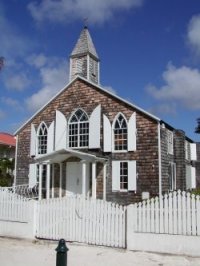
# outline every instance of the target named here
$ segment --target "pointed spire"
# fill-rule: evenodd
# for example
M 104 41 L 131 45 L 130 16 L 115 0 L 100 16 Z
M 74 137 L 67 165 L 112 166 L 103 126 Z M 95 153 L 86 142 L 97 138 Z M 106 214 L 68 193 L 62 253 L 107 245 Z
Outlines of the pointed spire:
M 81 32 L 80 36 L 70 56 L 70 74 L 69 79 L 72 80 L 77 76 L 80 76 L 85 78 L 94 83 L 99 84 L 100 71 L 100 61 L 93 43 L 92 39 L 88 30 L 87 26 L 85 26 Z
M 71 58 L 72 57 L 85 54 L 89 54 L 93 56 L 99 61 L 99 58 L 97 54 L 96 50 L 89 32 L 87 26 L 85 26 L 82 31 L 78 40 L 71 54 Z

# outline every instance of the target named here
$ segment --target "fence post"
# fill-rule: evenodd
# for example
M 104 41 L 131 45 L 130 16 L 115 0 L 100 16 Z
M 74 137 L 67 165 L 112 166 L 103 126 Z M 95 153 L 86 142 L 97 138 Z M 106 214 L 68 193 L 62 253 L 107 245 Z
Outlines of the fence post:
M 69 249 L 67 247 L 65 243 L 65 240 L 64 239 L 60 239 L 58 245 L 58 247 L 56 249 L 57 253 L 56 262 L 56 266 L 67 266 L 67 253 Z
M 130 250 L 131 250 L 134 240 L 135 227 L 137 219 L 137 211 L 136 213 L 137 208 L 137 204 L 132 204 L 127 206 L 126 224 L 126 248 Z
M 38 221 L 39 217 L 38 208 L 38 202 L 36 200 L 33 200 L 29 201 L 29 211 L 31 212 L 32 218 L 32 222 L 33 232 L 32 230 L 33 234 L 33 238 L 35 238 L 37 233 L 38 227 Z

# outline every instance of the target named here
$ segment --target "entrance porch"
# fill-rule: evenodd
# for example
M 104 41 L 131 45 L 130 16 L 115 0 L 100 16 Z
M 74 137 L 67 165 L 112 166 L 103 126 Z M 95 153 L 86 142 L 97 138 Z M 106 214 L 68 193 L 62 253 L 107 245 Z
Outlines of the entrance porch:
M 51 153 L 36 157 L 35 160 L 38 165 L 39 187 L 39 199 L 45 198 L 47 199 L 57 197 L 63 197 L 63 196 L 79 194 L 86 198 L 86 197 L 99 198 L 106 200 L 106 176 L 107 172 L 106 159 L 95 156 L 95 155 L 69 149 L 62 149 Z

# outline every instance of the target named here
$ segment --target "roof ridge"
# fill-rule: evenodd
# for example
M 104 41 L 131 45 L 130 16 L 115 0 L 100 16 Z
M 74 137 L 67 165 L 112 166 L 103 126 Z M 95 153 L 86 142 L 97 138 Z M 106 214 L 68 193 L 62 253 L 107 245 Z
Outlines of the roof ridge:
M 29 123 L 30 121 L 34 119 L 35 116 L 39 113 L 50 103 L 57 97 L 65 90 L 69 88 L 69 86 L 73 83 L 78 79 L 79 79 L 90 84 L 95 87 L 105 92 L 123 102 L 129 105 L 146 115 L 157 121 L 160 121 L 161 119 L 152 114 L 136 105 L 132 103 L 109 91 L 102 87 L 102 85 L 99 85 L 88 80 L 81 76 L 77 75 L 76 77 L 67 84 L 45 104 L 40 108 L 24 123 L 15 131 L 14 135 L 17 135 L 19 131 L 23 129 L 25 125 Z

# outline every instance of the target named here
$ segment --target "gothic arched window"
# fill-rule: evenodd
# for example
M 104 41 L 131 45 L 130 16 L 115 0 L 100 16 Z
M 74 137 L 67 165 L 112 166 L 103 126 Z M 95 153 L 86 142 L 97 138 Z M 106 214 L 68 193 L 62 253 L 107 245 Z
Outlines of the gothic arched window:
M 88 147 L 89 143 L 89 120 L 87 115 L 83 110 L 79 109 L 78 109 L 72 116 L 69 121 L 69 147 L 74 148 Z
M 114 150 L 116 151 L 127 150 L 127 122 L 125 118 L 122 114 L 119 114 L 116 118 L 116 119 L 114 123 L 113 134 L 114 132 Z
M 38 135 L 37 133 L 38 140 L 38 144 L 37 146 L 38 150 L 38 154 L 46 154 L 47 152 L 47 137 L 48 133 L 47 126 L 46 127 L 45 123 L 41 123 L 41 124 L 38 129 Z

